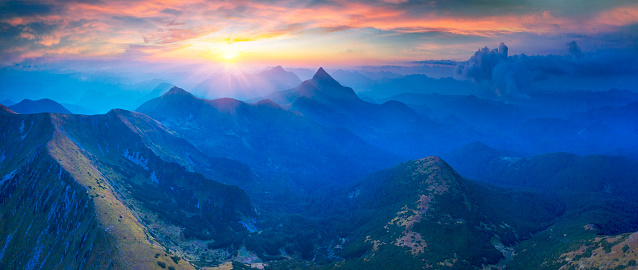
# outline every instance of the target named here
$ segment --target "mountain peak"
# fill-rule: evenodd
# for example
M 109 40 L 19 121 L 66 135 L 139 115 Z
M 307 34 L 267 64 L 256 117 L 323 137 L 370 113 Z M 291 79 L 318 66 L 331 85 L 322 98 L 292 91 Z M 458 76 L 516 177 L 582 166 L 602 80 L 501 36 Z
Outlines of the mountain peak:
M 336 82 L 321 66 L 314 75 L 312 79 L 314 81 L 315 81 L 322 80 L 320 81 L 327 80 L 331 80 Z
M 15 104 L 16 104 L 16 103 L 8 99 L 6 99 L 1 102 L 0 103 L 2 105 L 7 106 L 11 106 Z
M 192 94 L 185 90 L 176 86 L 174 86 L 167 92 L 163 95 L 161 96 L 168 96 L 172 95 L 179 96 L 192 95 Z
M 22 114 L 49 113 L 58 113 L 71 114 L 70 111 L 60 104 L 50 99 L 46 99 L 35 100 L 25 99 L 20 102 L 8 107 L 12 110 L 17 113 Z
M 345 87 L 338 82 L 321 67 L 320 67 L 310 81 L 322 92 L 332 97 L 343 99 L 343 98 L 350 99 L 359 99 L 358 97 L 351 88 Z
M 274 71 L 281 72 L 285 72 L 285 71 L 281 65 L 277 65 L 279 66 L 274 67 L 271 69 L 269 70 Z

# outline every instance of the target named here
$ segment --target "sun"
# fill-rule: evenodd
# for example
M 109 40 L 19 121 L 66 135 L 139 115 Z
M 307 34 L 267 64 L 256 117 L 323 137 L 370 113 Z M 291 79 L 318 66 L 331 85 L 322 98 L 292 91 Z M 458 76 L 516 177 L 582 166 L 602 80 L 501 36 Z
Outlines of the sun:
M 238 52 L 228 51 L 229 52 L 224 52 L 222 55 L 222 60 L 228 62 L 232 62 L 236 61 L 239 55 L 239 53 Z
M 225 46 L 221 51 L 220 55 L 221 61 L 226 62 L 235 62 L 239 60 L 240 54 L 239 50 L 238 49 L 230 46 Z

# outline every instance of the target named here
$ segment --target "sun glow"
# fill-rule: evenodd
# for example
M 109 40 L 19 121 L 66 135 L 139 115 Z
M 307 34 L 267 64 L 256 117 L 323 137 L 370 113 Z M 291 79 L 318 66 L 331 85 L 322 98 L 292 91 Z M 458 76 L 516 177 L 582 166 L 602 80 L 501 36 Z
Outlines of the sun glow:
M 241 55 L 240 49 L 236 47 L 231 45 L 232 44 L 226 44 L 228 45 L 222 47 L 220 51 L 220 57 L 219 57 L 222 62 L 237 62 L 239 59 Z
M 238 60 L 239 53 L 234 51 L 226 51 L 228 52 L 223 52 L 221 59 L 222 60 L 225 62 L 234 62 Z

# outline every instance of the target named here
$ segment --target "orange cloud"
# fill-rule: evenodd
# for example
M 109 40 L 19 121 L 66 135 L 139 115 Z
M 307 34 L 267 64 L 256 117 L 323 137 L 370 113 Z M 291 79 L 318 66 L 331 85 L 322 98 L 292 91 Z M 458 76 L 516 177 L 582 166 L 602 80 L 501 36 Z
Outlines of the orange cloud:
M 619 7 L 608 10 L 601 12 L 597 16 L 594 21 L 598 23 L 606 25 L 619 26 L 628 25 L 638 23 L 638 4 L 634 5 Z
M 413 57 L 420 52 L 444 51 L 446 46 L 420 43 L 415 34 L 434 32 L 448 33 L 453 36 L 492 38 L 518 33 L 549 35 L 560 33 L 590 33 L 615 27 L 638 23 L 638 5 L 615 6 L 587 17 L 578 16 L 578 12 L 562 12 L 545 8 L 531 8 L 526 13 L 524 3 L 511 2 L 517 9 L 496 10 L 485 15 L 475 13 L 469 14 L 441 9 L 436 1 L 417 7 L 421 12 L 417 11 L 411 2 L 403 0 L 381 0 L 377 2 L 316 2 L 285 0 L 271 2 L 233 1 L 205 1 L 152 0 L 130 1 L 119 0 L 104 2 L 47 2 L 55 12 L 29 15 L 0 19 L 20 31 L 16 38 L 31 42 L 30 46 L 21 45 L 23 50 L 17 58 L 31 57 L 43 52 L 42 47 L 47 47 L 47 54 L 94 54 L 99 48 L 101 54 L 117 55 L 125 52 L 128 47 L 139 45 L 154 45 L 139 50 L 150 56 L 197 57 L 216 55 L 226 44 L 247 43 L 236 48 L 245 58 L 264 59 L 275 56 L 287 59 L 294 57 L 326 58 L 336 56 L 352 47 L 360 48 L 345 58 L 358 57 L 365 60 Z M 34 23 L 46 24 L 52 29 L 35 31 L 28 26 Z

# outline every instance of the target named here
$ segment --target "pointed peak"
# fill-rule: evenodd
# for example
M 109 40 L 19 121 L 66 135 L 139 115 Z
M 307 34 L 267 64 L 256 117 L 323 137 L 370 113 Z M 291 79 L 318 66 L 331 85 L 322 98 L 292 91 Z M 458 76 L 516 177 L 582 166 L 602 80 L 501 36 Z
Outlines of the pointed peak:
M 161 96 L 178 95 L 191 95 L 190 93 L 185 90 L 180 88 L 176 86 L 174 86 L 167 92 L 163 95 Z
M 321 67 L 320 67 L 314 75 L 311 81 L 318 85 L 320 88 L 323 87 L 335 87 L 340 86 L 342 85 L 338 82 Z
M 322 68 L 324 67 L 320 67 L 314 75 L 312 79 L 313 80 L 319 79 L 323 80 L 326 79 L 330 79 L 335 80 Z
M 269 70 L 274 71 L 280 71 L 285 72 L 284 68 L 280 65 L 277 65 L 279 66 L 274 67 L 271 69 Z

